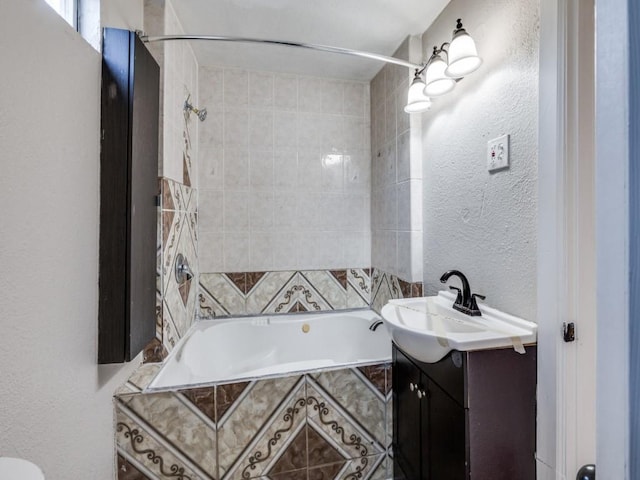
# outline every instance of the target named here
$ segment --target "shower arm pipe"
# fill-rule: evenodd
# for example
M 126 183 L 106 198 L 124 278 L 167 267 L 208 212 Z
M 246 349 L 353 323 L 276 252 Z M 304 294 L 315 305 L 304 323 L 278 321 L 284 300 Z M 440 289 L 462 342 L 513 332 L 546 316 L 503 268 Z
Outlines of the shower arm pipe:
M 417 64 L 400 59 L 379 54 L 345 48 L 314 44 L 275 40 L 240 37 L 211 35 L 173 35 L 151 36 L 140 34 L 140 38 L 143 42 L 148 43 L 177 40 L 200 40 L 230 42 L 249 43 L 265 44 L 301 48 L 340 54 L 360 57 L 397 65 L 412 69 L 420 73 L 425 69 L 425 64 Z

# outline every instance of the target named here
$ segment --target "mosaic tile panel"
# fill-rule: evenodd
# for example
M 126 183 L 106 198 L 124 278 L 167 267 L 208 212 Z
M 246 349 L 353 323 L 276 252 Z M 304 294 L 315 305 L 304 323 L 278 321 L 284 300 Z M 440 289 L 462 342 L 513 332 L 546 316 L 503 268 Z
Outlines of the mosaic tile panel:
M 299 312 L 314 311 L 324 311 L 357 308 L 368 308 L 371 296 L 370 269 L 348 269 L 346 270 L 326 270 L 230 273 L 200 273 L 200 290 L 198 294 L 199 310 L 199 318 L 207 319 L 216 317 Z
M 371 308 L 379 314 L 382 308 L 389 300 L 394 299 L 420 297 L 423 295 L 423 286 L 421 282 L 410 283 L 405 282 L 394 275 L 390 274 L 378 269 L 373 269 L 373 273 L 371 278 L 372 292 L 372 297 Z
M 160 181 L 161 187 L 161 201 L 160 234 L 161 242 L 159 270 L 160 281 L 159 288 L 161 327 L 161 333 L 158 337 L 164 348 L 157 348 L 150 355 L 152 362 L 171 351 L 177 342 L 186 332 L 193 322 L 196 315 L 198 295 L 197 268 L 198 263 L 197 248 L 197 191 L 190 187 L 163 177 Z M 175 261 L 179 253 L 187 259 L 195 277 L 178 285 L 175 273 Z
M 389 363 L 371 366 L 200 388 L 188 389 L 177 392 L 141 393 L 139 386 L 145 385 L 157 368 L 148 364 L 142 373 L 135 373 L 115 398 L 118 480 L 126 480 L 171 478 L 224 480 L 235 479 L 291 480 L 303 479 L 352 480 L 360 479 L 385 480 L 390 472 L 388 466 L 389 444 L 386 440 L 391 434 L 386 416 L 390 399 Z

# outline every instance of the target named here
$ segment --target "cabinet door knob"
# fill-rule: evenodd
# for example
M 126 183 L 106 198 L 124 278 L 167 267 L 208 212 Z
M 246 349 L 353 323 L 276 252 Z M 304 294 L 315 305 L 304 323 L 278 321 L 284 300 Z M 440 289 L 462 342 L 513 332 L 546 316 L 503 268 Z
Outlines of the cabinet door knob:
M 412 392 L 415 390 L 416 390 L 417 386 L 418 385 L 416 385 L 411 382 L 410 383 L 409 387 Z
M 420 390 L 418 390 L 417 395 L 419 399 L 422 399 L 423 397 L 423 392 Z

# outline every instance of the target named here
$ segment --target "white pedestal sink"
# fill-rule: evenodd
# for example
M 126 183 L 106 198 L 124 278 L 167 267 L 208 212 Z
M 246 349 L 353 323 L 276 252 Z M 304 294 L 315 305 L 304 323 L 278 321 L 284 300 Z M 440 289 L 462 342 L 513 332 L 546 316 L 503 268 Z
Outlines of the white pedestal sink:
M 434 363 L 440 360 L 451 350 L 465 351 L 496 348 L 512 347 L 524 354 L 524 344 L 535 344 L 537 336 L 537 325 L 532 322 L 510 315 L 479 303 L 482 316 L 468 316 L 452 308 L 455 298 L 454 294 L 442 290 L 437 296 L 391 300 L 383 307 L 381 313 L 384 322 L 394 341 L 401 349 L 418 360 L 429 363 Z

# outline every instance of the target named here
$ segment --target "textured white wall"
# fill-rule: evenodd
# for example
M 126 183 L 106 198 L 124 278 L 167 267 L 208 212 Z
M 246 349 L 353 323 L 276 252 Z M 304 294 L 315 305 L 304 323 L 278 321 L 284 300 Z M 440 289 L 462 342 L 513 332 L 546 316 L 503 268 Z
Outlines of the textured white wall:
M 96 364 L 97 324 L 100 86 L 100 55 L 41 0 L 16 2 L 0 2 L 0 70 L 3 78 L 0 93 L 0 138 L 1 152 L 0 199 L 3 209 L 0 225 L 0 256 L 3 266 L 0 272 L 0 445 L 0 455 L 23 457 L 40 465 L 48 479 L 111 479 L 114 473 L 112 393 L 136 365 L 100 367 Z
M 427 295 L 443 288 L 438 279 L 445 270 L 456 268 L 467 274 L 474 292 L 485 294 L 490 305 L 531 320 L 536 321 L 536 252 L 538 53 L 539 25 L 538 1 L 533 0 L 512 1 L 508 0 L 453 0 L 423 36 L 423 50 L 429 53 L 434 45 L 450 41 L 456 18 L 462 17 L 464 25 L 475 40 L 484 62 L 480 69 L 460 82 L 452 93 L 434 100 L 433 109 L 422 116 L 425 184 L 424 220 L 424 282 Z M 511 168 L 491 175 L 486 168 L 487 141 L 503 134 L 511 134 Z

